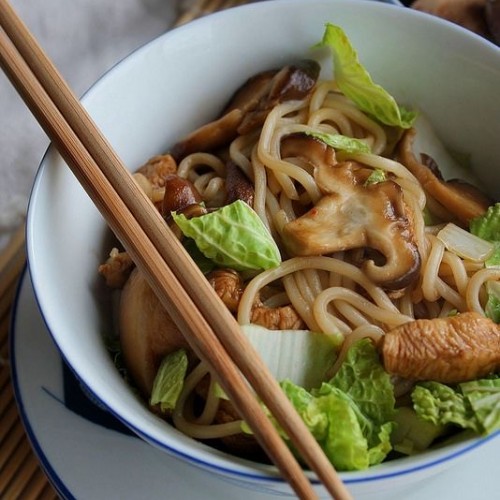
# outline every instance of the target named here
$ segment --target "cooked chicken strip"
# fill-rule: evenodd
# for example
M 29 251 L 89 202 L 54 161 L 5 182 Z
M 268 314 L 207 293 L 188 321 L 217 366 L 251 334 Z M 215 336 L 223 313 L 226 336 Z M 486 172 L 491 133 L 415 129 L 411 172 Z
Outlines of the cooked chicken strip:
M 389 373 L 413 380 L 431 380 L 446 383 L 458 383 L 483 377 L 500 369 L 500 327 L 491 320 L 475 312 L 467 312 L 452 317 L 427 320 L 418 320 L 406 323 L 388 332 L 382 341 L 382 354 L 385 368 Z

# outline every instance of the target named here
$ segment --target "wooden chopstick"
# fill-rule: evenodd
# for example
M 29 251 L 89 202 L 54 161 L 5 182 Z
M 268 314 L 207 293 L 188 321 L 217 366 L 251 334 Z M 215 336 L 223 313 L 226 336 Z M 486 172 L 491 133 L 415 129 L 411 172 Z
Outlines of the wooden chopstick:
M 258 424 L 266 428 L 267 423 L 260 416 L 256 399 L 247 397 L 247 386 L 235 366 L 225 361 L 227 357 L 212 331 L 168 267 L 163 266 L 161 256 L 121 199 L 116 194 L 105 177 L 97 168 L 92 158 L 81 145 L 71 129 L 66 127 L 63 117 L 58 113 L 56 108 L 52 109 L 48 97 L 43 95 L 41 90 L 27 80 L 25 89 L 20 92 L 66 161 L 71 166 L 79 165 L 73 171 L 86 190 L 90 193 L 94 202 L 105 217 L 111 228 L 127 249 L 158 295 L 163 304 L 183 331 L 189 333 L 189 340 L 195 352 L 220 374 L 221 378 L 220 382 L 229 395 L 237 400 L 236 406 L 243 414 L 262 441 L 261 443 L 300 496 L 307 497 L 311 491 L 309 483 L 301 473 L 300 468 L 281 446 L 280 439 L 276 439 L 266 430 L 261 434 Z M 19 64 L 15 70 L 19 80 L 13 79 L 18 90 L 21 88 L 23 75 Z M 6 54 L 5 38 L 0 33 L 0 58 Z M 30 96 L 34 96 L 35 102 L 30 102 Z M 226 384 L 224 380 L 231 380 L 231 385 Z M 194 335 L 201 332 L 203 337 Z M 211 354 L 208 359 L 206 353 Z
M 172 234 L 157 211 L 138 187 L 109 145 L 16 14 L 5 0 L 0 0 L 0 22 L 8 37 L 1 37 L 2 66 L 41 124 L 105 217 L 108 223 L 146 276 L 165 307 L 183 330 L 189 333 L 187 339 L 199 357 L 207 362 L 218 376 L 221 384 L 252 429 L 261 444 L 299 495 L 310 498 L 314 493 L 302 471 L 261 410 L 260 406 L 248 390 L 245 379 L 238 373 L 240 369 L 331 494 L 338 498 L 349 498 L 348 492 L 333 468 L 251 345 L 241 333 L 237 324 L 178 241 Z M 231 363 L 231 357 L 238 367 Z

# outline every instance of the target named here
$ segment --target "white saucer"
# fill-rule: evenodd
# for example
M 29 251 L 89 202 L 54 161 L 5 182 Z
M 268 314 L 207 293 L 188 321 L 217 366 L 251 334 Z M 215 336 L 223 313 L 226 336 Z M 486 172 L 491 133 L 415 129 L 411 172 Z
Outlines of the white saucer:
M 31 442 L 49 479 L 61 497 L 97 500 L 157 499 L 182 500 L 200 498 L 234 499 L 242 496 L 242 490 L 228 483 L 224 483 L 207 473 L 187 465 L 133 436 L 112 417 L 89 401 L 63 362 L 43 322 L 35 300 L 28 272 L 24 273 L 14 306 L 10 340 L 13 384 L 22 419 Z M 418 488 L 405 494 L 405 500 L 421 500 L 431 498 L 446 500 L 461 498 L 488 500 L 500 499 L 500 438 L 486 442 L 450 468 L 425 482 Z M 255 498 L 250 491 L 245 491 L 245 500 Z M 276 497 L 259 495 L 259 499 Z

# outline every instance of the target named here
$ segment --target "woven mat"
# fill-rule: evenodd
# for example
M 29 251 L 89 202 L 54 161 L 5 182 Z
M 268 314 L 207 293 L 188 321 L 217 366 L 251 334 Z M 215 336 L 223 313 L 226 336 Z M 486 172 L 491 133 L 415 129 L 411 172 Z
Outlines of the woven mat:
M 14 235 L 11 242 L 0 255 L 0 500 L 51 500 L 59 498 L 41 468 L 28 440 L 18 413 L 10 378 L 8 340 L 11 307 L 19 278 L 25 264 L 24 229 L 22 226 Z M 175 26 L 184 24 L 196 18 L 227 8 L 249 3 L 249 0 L 197 0 L 186 2 L 187 6 L 176 21 Z

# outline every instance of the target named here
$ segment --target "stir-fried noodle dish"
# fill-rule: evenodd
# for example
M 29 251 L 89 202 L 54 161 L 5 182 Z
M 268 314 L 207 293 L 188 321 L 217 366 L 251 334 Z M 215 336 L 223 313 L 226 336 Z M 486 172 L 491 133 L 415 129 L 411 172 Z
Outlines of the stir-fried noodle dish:
M 340 470 L 360 470 L 392 458 L 418 453 L 463 431 L 484 435 L 500 430 L 500 207 L 477 184 L 444 177 L 443 172 L 456 161 L 445 153 L 421 111 L 401 107 L 387 91 L 373 82 L 341 28 L 327 23 L 323 39 L 312 51 L 332 51 L 335 71 L 332 79 L 320 78 L 320 65 L 313 59 L 301 60 L 251 76 L 230 98 L 218 117 L 182 138 L 165 153 L 149 160 L 133 174 L 195 261 L 227 308 L 231 311 L 334 465 Z M 259 446 L 204 362 L 198 360 L 125 251 L 115 248 L 99 271 L 120 296 L 118 346 L 112 347 L 119 367 L 151 409 L 186 434 L 241 455 L 261 459 Z

